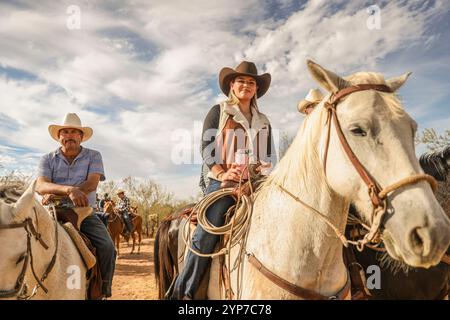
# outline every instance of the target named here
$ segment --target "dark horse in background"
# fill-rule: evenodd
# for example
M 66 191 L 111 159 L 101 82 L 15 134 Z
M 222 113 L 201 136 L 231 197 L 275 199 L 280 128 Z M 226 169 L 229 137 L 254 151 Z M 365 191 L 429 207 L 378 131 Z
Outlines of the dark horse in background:
M 178 267 L 178 234 L 180 230 L 180 224 L 183 218 L 183 214 L 185 210 L 194 207 L 196 203 L 191 203 L 177 210 L 166 217 L 161 221 L 157 230 L 154 243 L 154 272 L 156 281 L 158 288 L 158 295 L 159 299 L 165 299 L 165 295 L 167 290 L 172 284 L 175 277 L 179 272 Z M 165 234 L 169 235 L 167 237 L 161 236 Z M 168 252 L 168 254 L 163 254 L 164 252 Z M 171 223 L 175 220 L 176 223 Z
M 380 271 L 380 288 L 367 289 L 370 293 L 369 299 L 382 300 L 392 299 L 393 300 L 441 300 L 448 297 L 450 284 L 450 264 L 443 262 L 428 269 L 411 267 L 390 257 L 386 251 L 379 251 L 366 247 L 360 253 L 356 248 L 352 248 L 355 255 L 356 260 L 361 266 L 366 276 L 374 273 L 366 273 L 369 266 L 378 266 Z M 450 250 L 447 250 L 448 255 Z

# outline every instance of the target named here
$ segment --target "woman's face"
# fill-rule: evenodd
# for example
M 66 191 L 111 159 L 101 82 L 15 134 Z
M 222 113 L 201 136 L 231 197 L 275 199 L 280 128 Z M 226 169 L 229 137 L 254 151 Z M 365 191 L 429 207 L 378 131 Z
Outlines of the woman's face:
M 231 89 L 239 100 L 243 101 L 244 100 L 251 100 L 251 98 L 256 95 L 255 94 L 258 88 L 256 82 L 256 81 L 253 77 L 247 76 L 239 76 L 234 79 L 234 80 L 230 82 Z

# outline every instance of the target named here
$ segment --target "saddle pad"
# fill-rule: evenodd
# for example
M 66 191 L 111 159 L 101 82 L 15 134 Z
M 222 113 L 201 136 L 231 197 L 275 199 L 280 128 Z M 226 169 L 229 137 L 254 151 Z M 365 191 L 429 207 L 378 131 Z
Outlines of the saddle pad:
M 92 252 L 90 251 L 82 238 L 78 232 L 73 225 L 69 222 L 63 224 L 63 227 L 67 232 L 73 241 L 82 257 L 88 270 L 92 268 L 96 263 L 96 259 Z

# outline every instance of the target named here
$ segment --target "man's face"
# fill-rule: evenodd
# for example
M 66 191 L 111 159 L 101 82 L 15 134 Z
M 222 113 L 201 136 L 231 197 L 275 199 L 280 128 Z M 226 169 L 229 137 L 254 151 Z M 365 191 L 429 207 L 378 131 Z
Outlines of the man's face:
M 121 193 L 117 195 L 120 197 L 118 198 L 123 199 L 124 195 L 125 194 Z
M 83 133 L 79 130 L 74 128 L 64 128 L 66 129 L 61 129 L 59 132 L 59 141 L 62 146 L 67 150 L 77 150 L 80 146 L 83 137 Z

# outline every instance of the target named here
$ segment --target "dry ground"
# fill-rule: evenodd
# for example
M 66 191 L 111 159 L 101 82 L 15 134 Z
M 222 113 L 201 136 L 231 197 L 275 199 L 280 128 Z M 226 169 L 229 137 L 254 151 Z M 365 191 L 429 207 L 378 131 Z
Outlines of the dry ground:
M 116 262 L 116 266 L 113 281 L 112 295 L 111 300 L 153 300 L 157 299 L 157 290 L 154 276 L 153 249 L 154 239 L 149 239 L 147 238 L 142 240 L 140 254 L 130 254 L 132 246 L 131 247 L 132 239 L 129 245 L 122 239 L 120 246 L 120 255 Z M 135 250 L 137 252 L 137 245 Z

